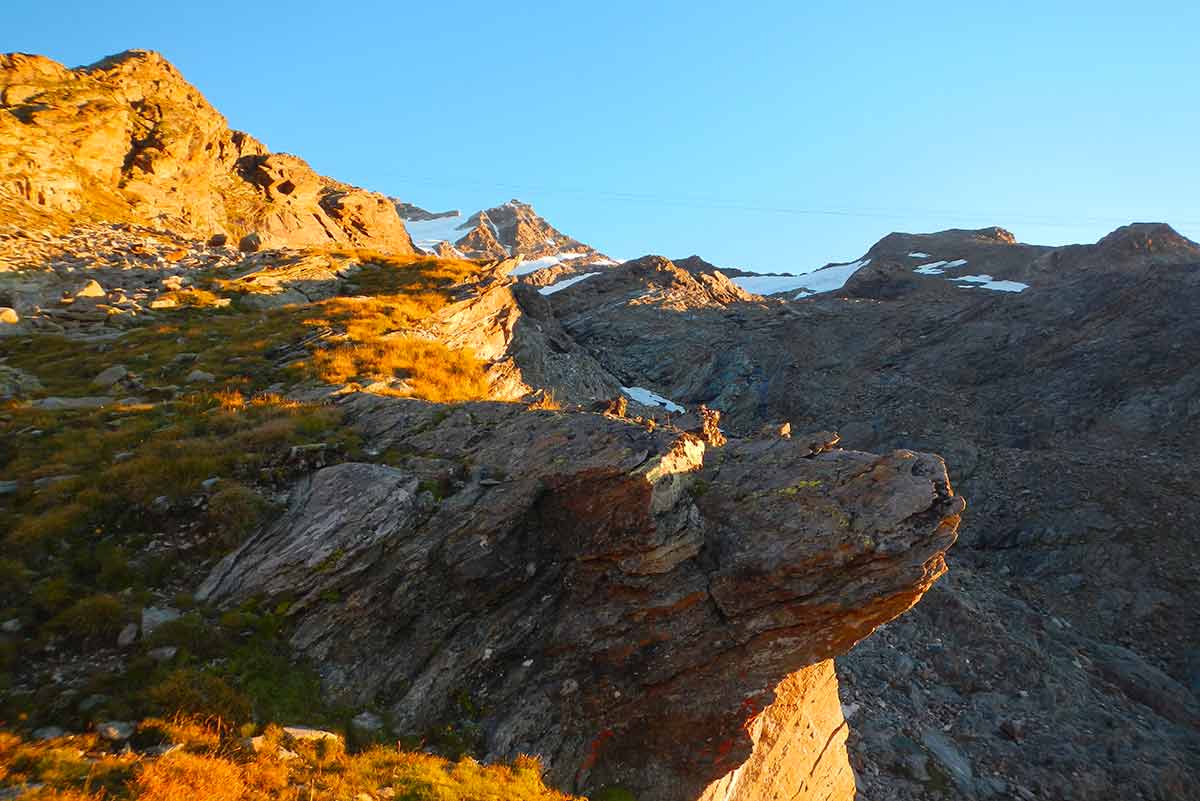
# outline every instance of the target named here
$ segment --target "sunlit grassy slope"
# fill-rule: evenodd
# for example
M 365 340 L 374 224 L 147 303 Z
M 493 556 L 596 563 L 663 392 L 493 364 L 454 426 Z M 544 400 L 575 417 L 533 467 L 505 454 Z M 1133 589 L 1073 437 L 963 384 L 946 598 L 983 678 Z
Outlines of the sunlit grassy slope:
M 123 364 L 141 383 L 117 394 L 138 396 L 91 410 L 42 410 L 23 400 L 0 403 L 0 480 L 21 482 L 16 492 L 0 498 L 0 621 L 19 621 L 19 631 L 0 634 L 0 785 L 46 784 L 28 798 L 254 799 L 387 797 L 421 799 L 560 799 L 544 787 L 533 762 L 483 768 L 467 757 L 475 742 L 471 719 L 448 721 L 427 732 L 387 732 L 378 737 L 394 744 L 353 754 L 296 750 L 300 758 L 285 760 L 249 752 L 241 738 L 278 724 L 305 723 L 344 731 L 352 711 L 323 700 L 314 671 L 286 647 L 287 604 L 222 611 L 197 607 L 188 593 L 215 558 L 236 546 L 270 513 L 293 478 L 319 464 L 368 458 L 334 406 L 289 400 L 285 393 L 296 384 L 375 385 L 372 390 L 446 403 L 486 398 L 489 384 L 476 356 L 412 333 L 450 302 L 450 290 L 480 268 L 468 262 L 339 254 L 364 264 L 354 276 L 354 295 L 266 311 L 243 309 L 218 275 L 177 294 L 177 307 L 111 341 L 88 344 L 50 335 L 0 340 L 3 363 L 38 376 L 47 398 L 102 395 L 90 382 L 105 367 Z M 182 742 L 185 747 L 157 760 L 113 753 L 91 735 L 35 744 L 12 733 L 50 724 L 86 732 L 96 720 L 143 721 L 135 744 Z M 184 614 L 123 651 L 116 648 L 117 635 L 151 604 L 170 604 Z M 119 653 L 92 666 L 71 693 L 33 677 L 56 661 L 77 662 Z M 400 736 L 407 748 L 430 747 L 460 762 L 395 749 Z M 318 332 L 322 341 L 297 348 Z M 98 699 L 83 710 L 80 699 Z
M 246 740 L 226 736 L 217 728 L 192 721 L 146 720 L 135 735 L 143 745 L 154 743 L 166 754 L 155 759 L 111 752 L 95 734 L 34 743 L 0 732 L 0 780 L 15 786 L 44 785 L 16 797 L 22 801 L 102 801 L 106 799 L 136 799 L 143 801 L 319 801 L 372 798 L 407 801 L 568 801 L 571 797 L 545 787 L 539 762 L 523 756 L 510 765 L 481 765 L 468 757 L 453 762 L 440 757 L 377 745 L 348 754 L 340 741 L 296 741 L 277 727 L 268 727 L 253 749 Z

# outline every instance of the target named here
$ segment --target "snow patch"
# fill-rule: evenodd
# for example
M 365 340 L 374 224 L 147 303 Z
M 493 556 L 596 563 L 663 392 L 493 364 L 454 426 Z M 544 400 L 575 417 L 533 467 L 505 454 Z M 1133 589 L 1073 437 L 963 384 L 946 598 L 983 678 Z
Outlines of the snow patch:
M 795 296 L 795 299 L 818 293 L 840 290 L 852 275 L 860 269 L 870 263 L 870 259 L 864 259 L 853 263 L 834 265 L 803 274 L 786 276 L 741 276 L 731 279 L 742 289 L 755 294 L 768 295 L 801 289 L 806 291 Z
M 405 220 L 405 226 L 417 247 L 428 253 L 433 253 L 440 242 L 445 242 L 452 245 L 468 233 L 469 228 L 464 228 L 467 218 L 459 214 L 452 216 L 439 218 L 431 220 Z
M 538 290 L 539 294 L 544 295 L 549 295 L 553 294 L 588 278 L 600 274 L 595 272 L 584 274 L 563 280 L 551 285 L 543 287 Z
M 907 255 L 912 258 L 929 258 L 931 254 L 920 252 L 911 252 Z
M 513 275 L 521 275 L 530 273 L 544 268 L 551 267 L 566 261 L 582 258 L 590 254 L 587 252 L 579 252 L 575 253 L 562 253 L 550 256 L 542 257 L 534 260 L 524 261 L 513 270 Z
M 967 265 L 967 260 L 961 259 L 952 261 L 939 261 L 919 266 L 913 272 L 924 275 L 941 275 L 947 270 L 953 269 Z
M 677 413 L 682 413 L 686 410 L 677 404 L 645 388 L 639 387 L 623 387 L 619 387 L 623 393 L 632 399 L 645 405 L 652 406 L 663 406 L 668 412 Z
M 1020 292 L 1028 289 L 1030 285 L 1019 282 L 1004 280 L 998 280 L 987 274 L 957 277 L 950 280 L 964 282 L 960 288 L 978 288 L 1008 292 Z

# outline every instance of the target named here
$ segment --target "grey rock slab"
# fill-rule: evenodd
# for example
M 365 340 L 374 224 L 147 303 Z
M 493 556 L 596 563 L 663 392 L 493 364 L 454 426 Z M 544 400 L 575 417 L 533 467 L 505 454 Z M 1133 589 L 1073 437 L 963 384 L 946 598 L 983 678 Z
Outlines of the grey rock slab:
M 974 775 L 970 762 L 954 742 L 940 732 L 927 729 L 921 732 L 921 742 L 933 758 L 946 772 L 961 792 L 968 795 L 972 793 L 974 788 Z
M 215 375 L 212 373 L 197 369 L 190 372 L 185 379 L 188 383 L 208 383 L 215 380 Z
M 118 646 L 123 648 L 132 645 L 137 639 L 139 628 L 137 623 L 128 623 L 121 631 L 118 636 L 117 642 Z
M 31 402 L 32 407 L 49 411 L 71 411 L 97 409 L 113 403 L 113 399 L 109 397 L 88 397 L 50 397 L 36 400 Z
M 32 735 L 33 739 L 42 741 L 56 739 L 65 736 L 66 732 L 63 728 L 56 726 L 45 726 L 33 730 Z
M 91 382 L 93 386 L 104 389 L 111 387 L 118 382 L 125 378 L 128 374 L 128 370 L 122 365 L 114 365 L 107 368 L 95 376 Z
M 141 629 L 143 638 L 148 637 L 158 628 L 164 624 L 178 619 L 182 616 L 179 610 L 165 606 L 163 607 L 145 607 L 141 613 Z
M 175 656 L 179 649 L 175 646 L 164 646 L 152 649 L 147 652 L 147 656 L 156 662 L 163 663 L 171 661 Z

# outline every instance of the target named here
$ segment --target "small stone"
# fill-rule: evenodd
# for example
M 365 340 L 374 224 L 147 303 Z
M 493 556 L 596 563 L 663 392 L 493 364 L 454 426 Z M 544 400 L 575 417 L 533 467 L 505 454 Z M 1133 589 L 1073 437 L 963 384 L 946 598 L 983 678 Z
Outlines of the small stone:
M 83 287 L 74 293 L 74 298 L 104 298 L 107 294 L 104 288 L 98 282 L 93 279 L 88 281 Z
M 158 496 L 152 501 L 151 506 L 152 510 L 159 513 L 165 513 L 170 511 L 172 505 L 169 496 L 162 495 L 164 496 Z
M 92 385 L 101 388 L 108 388 L 125 378 L 128 374 L 128 370 L 122 365 L 114 365 L 100 372 L 92 381 Z
M 18 633 L 23 627 L 22 621 L 18 618 L 13 618 L 3 622 L 0 626 L 0 631 L 10 634 Z
M 160 663 L 166 663 L 173 659 L 179 649 L 174 646 L 164 646 L 148 650 L 147 655 L 153 660 Z
M 208 246 L 214 248 L 224 247 L 227 243 L 228 239 L 227 235 L 223 233 L 216 233 L 210 237 L 207 243 Z
M 561 683 L 560 694 L 564 696 L 569 696 L 579 691 L 579 683 L 576 679 L 570 678 Z
M 121 721 L 107 721 L 97 725 L 97 733 L 101 738 L 116 742 L 121 742 L 129 739 L 134 734 L 134 727 L 132 723 Z
M 0 324 L 11 325 L 17 325 L 20 321 L 20 316 L 15 310 L 10 307 L 0 307 Z
M 262 237 L 255 231 L 244 236 L 239 242 L 238 249 L 243 252 L 256 252 L 263 246 Z
M 138 634 L 138 625 L 135 623 L 128 623 L 121 631 L 118 637 L 118 646 L 124 648 L 130 646 L 136 641 Z
M 127 461 L 135 456 L 134 452 L 126 451 L 113 454 L 112 461 L 115 463 L 119 463 Z
M 32 735 L 33 739 L 41 741 L 56 739 L 65 736 L 65 730 L 56 726 L 45 726 L 33 730 Z
M 210 491 L 222 480 L 218 477 L 211 477 L 201 482 L 201 487 L 206 491 Z
M 283 729 L 284 734 L 298 741 L 308 741 L 312 742 L 324 740 L 330 740 L 341 741 L 341 736 L 335 733 L 306 726 L 290 726 Z
M 142 610 L 141 617 L 141 629 L 143 638 L 148 637 L 158 628 L 162 625 L 180 618 L 181 614 L 178 610 L 170 607 L 147 607 Z
M 82 713 L 87 713 L 110 700 L 106 694 L 96 693 L 89 696 L 79 703 L 78 710 Z
M 176 299 L 172 298 L 158 298 L 150 302 L 149 307 L 151 309 L 169 309 L 178 307 L 178 303 Z
M 7 480 L 5 481 L 0 481 L 0 496 L 14 494 L 19 491 L 20 482 L 15 480 Z
M 1025 721 L 1016 719 L 1008 719 L 1001 722 L 999 729 L 1007 737 L 1015 742 L 1019 742 L 1024 738 L 1026 731 Z
M 211 373 L 197 369 L 189 373 L 185 380 L 189 383 L 206 383 L 211 382 L 215 379 L 215 375 Z

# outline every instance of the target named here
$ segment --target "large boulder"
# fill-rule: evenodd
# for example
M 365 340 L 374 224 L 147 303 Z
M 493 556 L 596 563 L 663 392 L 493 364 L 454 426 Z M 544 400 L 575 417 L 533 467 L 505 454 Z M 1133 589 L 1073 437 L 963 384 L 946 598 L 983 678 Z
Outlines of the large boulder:
M 804 797 L 808 774 L 770 751 L 776 739 L 815 723 L 795 705 L 820 704 L 820 741 L 797 758 L 811 770 L 841 724 L 830 699 L 828 660 L 913 604 L 940 575 L 964 503 L 952 493 L 940 458 L 907 452 L 881 456 L 813 447 L 813 438 L 734 441 L 713 449 L 692 435 L 641 426 L 605 415 L 525 411 L 512 404 L 471 404 L 455 408 L 359 395 L 344 402 L 369 449 L 401 454 L 393 465 L 343 464 L 319 471 L 297 485 L 288 513 L 221 562 L 198 591 L 199 598 L 231 606 L 252 599 L 289 599 L 293 644 L 319 664 L 327 690 L 353 704 L 386 706 L 397 729 L 411 733 L 456 731 L 489 760 L 537 753 L 547 762 L 552 781 L 581 792 L 619 786 L 644 799 L 756 798 L 768 772 L 788 797 Z M 761 778 L 707 791 L 756 755 L 748 772 Z M 847 773 L 840 739 L 821 771 Z M 796 684 L 825 688 L 801 702 Z M 781 696 L 789 700 L 765 717 L 759 717 Z

